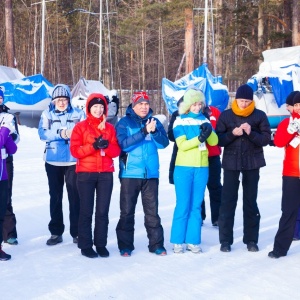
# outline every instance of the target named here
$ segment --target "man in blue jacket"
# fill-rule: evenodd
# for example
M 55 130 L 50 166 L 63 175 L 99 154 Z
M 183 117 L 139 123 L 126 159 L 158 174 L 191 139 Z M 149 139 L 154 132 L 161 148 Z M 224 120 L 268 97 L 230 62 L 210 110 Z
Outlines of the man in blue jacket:
M 117 138 L 122 151 L 120 157 L 120 171 L 119 175 L 121 183 L 120 200 L 120 218 L 116 230 L 119 248 L 121 256 L 131 256 L 131 253 L 134 249 L 134 223 L 135 209 L 140 192 L 145 216 L 145 225 L 149 242 L 149 251 L 158 255 L 166 255 L 167 253 L 164 247 L 164 235 L 161 220 L 158 214 L 159 157 L 157 149 L 162 149 L 168 146 L 169 142 L 168 138 L 163 126 L 158 119 L 152 117 L 152 110 L 150 109 L 149 98 L 145 92 L 137 92 L 133 94 L 132 103 L 128 107 L 126 111 L 126 115 L 116 124 Z
M 76 184 L 77 177 L 75 172 L 76 160 L 70 153 L 70 139 L 72 131 L 76 123 L 85 119 L 85 113 L 79 108 L 72 107 L 70 102 L 71 96 L 70 90 L 67 85 L 59 84 L 54 87 L 52 94 L 52 100 L 48 109 L 43 111 L 39 124 L 38 132 L 41 140 L 46 142 L 45 152 L 44 153 L 45 167 L 48 179 L 50 199 L 50 213 L 51 219 L 48 226 L 51 236 L 47 241 L 46 245 L 53 246 L 63 241 L 62 236 L 65 227 L 63 219 L 63 211 L 62 207 L 63 189 L 65 181 L 68 194 L 70 216 L 70 233 L 73 238 L 73 242 L 77 244 L 78 229 L 79 207 L 80 202 Z

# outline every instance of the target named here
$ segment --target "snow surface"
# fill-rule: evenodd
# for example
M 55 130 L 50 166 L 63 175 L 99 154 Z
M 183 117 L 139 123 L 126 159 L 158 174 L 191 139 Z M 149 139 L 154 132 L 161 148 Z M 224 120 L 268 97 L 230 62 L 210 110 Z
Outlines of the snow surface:
M 238 202 L 234 230 L 235 240 L 230 253 L 224 253 L 219 251 L 218 230 L 211 226 L 208 196 L 206 195 L 207 216 L 202 231 L 202 254 L 173 254 L 170 242 L 170 229 L 175 201 L 174 186 L 168 183 L 168 168 L 173 144 L 160 152 L 161 171 L 160 188 L 160 214 L 165 233 L 165 245 L 169 255 L 162 258 L 148 252 L 148 242 L 143 223 L 143 213 L 140 201 L 137 206 L 136 215 L 135 250 L 130 258 L 121 257 L 118 252 L 115 230 L 119 215 L 119 183 L 116 172 L 111 204 L 108 246 L 111 256 L 107 258 L 89 259 L 81 255 L 79 250 L 69 234 L 68 208 L 65 190 L 64 195 L 64 208 L 66 229 L 63 243 L 52 247 L 45 244 L 50 235 L 48 230 L 49 214 L 49 198 L 47 181 L 43 159 L 44 143 L 39 140 L 36 128 L 20 127 L 21 140 L 18 151 L 15 155 L 15 173 L 13 193 L 13 204 L 18 222 L 17 226 L 19 241 L 18 246 L 3 245 L 4 251 L 12 255 L 12 260 L 0 263 L 0 299 L 173 299 L 299 299 L 300 259 L 300 242 L 293 242 L 287 257 L 276 260 L 267 257 L 268 252 L 272 250 L 274 236 L 277 230 L 280 216 L 281 188 L 281 174 L 283 150 L 273 147 L 265 147 L 267 166 L 261 169 L 258 200 L 261 216 L 261 224 L 259 244 L 260 251 L 256 253 L 248 252 L 242 241 L 242 201 Z

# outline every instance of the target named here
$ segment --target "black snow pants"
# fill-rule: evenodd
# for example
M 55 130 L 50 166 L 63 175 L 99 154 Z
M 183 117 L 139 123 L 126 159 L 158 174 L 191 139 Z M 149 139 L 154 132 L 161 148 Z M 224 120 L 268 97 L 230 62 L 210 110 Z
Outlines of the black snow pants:
M 135 214 L 135 210 L 139 194 L 141 193 L 141 197 L 144 213 L 144 223 L 149 241 L 148 247 L 150 252 L 154 252 L 157 248 L 163 247 L 164 241 L 164 237 L 163 228 L 161 224 L 161 220 L 158 214 L 158 189 L 159 179 L 145 179 L 121 178 L 120 205 L 120 218 L 116 228 L 119 250 L 125 249 L 134 250 L 134 234 Z
M 294 233 L 298 212 L 300 205 L 300 179 L 297 177 L 283 176 L 282 185 L 282 202 L 281 206 L 282 214 L 279 223 L 279 227 L 275 237 L 274 246 L 274 250 L 282 256 L 286 255 L 289 249 L 293 239 Z
M 14 174 L 13 157 L 12 155 L 11 155 L 7 157 L 6 161 L 6 165 L 8 176 L 8 190 L 7 205 L 3 223 L 3 240 L 6 242 L 8 239 L 13 238 L 17 238 L 16 223 L 17 223 L 15 215 L 13 211 L 12 200 L 12 196 L 13 178 Z

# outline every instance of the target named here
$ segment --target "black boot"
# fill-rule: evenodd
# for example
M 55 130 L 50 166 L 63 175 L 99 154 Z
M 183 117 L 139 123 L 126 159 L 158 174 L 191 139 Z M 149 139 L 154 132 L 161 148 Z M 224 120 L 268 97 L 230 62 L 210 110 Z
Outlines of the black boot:
M 60 235 L 51 235 L 51 237 L 47 240 L 46 244 L 50 246 L 55 245 L 62 242 L 63 240 L 62 236 Z
M 109 255 L 109 251 L 105 248 L 107 247 L 96 247 L 96 250 L 100 257 L 108 257 Z
M 86 249 L 81 249 L 81 253 L 84 257 L 85 256 L 89 258 L 94 258 L 98 257 L 98 255 L 94 250 L 93 248 L 88 248 Z
M 0 246 L 0 261 L 6 261 L 10 259 L 11 259 L 11 255 L 8 254 L 3 251 L 1 245 Z
M 220 251 L 225 252 L 230 252 L 231 251 L 231 247 L 229 243 L 228 242 L 224 242 L 221 244 Z

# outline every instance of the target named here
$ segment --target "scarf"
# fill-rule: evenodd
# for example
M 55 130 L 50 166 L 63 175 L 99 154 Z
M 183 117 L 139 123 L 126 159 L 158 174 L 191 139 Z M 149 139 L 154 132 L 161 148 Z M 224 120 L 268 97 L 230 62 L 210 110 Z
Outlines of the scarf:
M 237 104 L 237 100 L 235 99 L 232 103 L 232 110 L 234 113 L 234 114 L 239 116 L 246 117 L 248 116 L 254 111 L 255 107 L 255 103 L 253 100 L 250 105 L 244 109 L 240 109 Z

